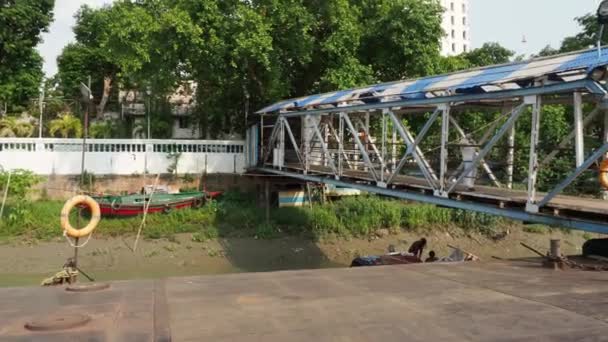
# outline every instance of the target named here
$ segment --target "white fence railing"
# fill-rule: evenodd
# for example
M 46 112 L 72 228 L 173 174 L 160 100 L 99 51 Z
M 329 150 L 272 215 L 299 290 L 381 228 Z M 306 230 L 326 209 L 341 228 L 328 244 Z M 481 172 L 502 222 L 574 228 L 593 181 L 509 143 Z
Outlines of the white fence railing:
M 88 139 L 85 146 L 85 168 L 88 172 L 98 175 L 125 175 L 142 174 L 146 170 L 152 174 L 168 172 L 168 168 L 177 160 L 177 170 L 178 174 L 223 173 L 243 173 L 245 166 L 244 141 L 188 140 L 133 140 L 111 139 Z M 40 175 L 75 175 L 80 173 L 82 153 L 82 139 L 55 139 L 1 138 L 0 143 L 0 167 L 5 170 L 26 169 Z

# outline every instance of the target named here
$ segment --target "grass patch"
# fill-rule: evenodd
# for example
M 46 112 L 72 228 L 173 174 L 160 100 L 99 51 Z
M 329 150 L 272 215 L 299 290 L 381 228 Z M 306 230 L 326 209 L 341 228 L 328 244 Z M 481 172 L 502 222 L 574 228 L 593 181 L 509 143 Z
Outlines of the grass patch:
M 545 226 L 539 225 L 527 225 L 522 228 L 522 229 L 524 232 L 534 234 L 546 234 L 548 230 L 547 229 Z
M 191 233 L 193 242 L 204 242 L 222 237 L 256 237 L 262 239 L 270 239 L 285 235 L 302 235 L 315 239 L 319 239 L 330 236 L 347 237 L 367 237 L 384 228 L 395 234 L 401 230 L 416 230 L 443 229 L 450 225 L 455 225 L 467 230 L 476 230 L 484 233 L 492 231 L 501 220 L 491 216 L 421 204 L 416 204 L 375 196 L 348 197 L 338 201 L 310 207 L 292 208 L 272 208 L 270 222 L 266 222 L 264 209 L 259 207 L 255 197 L 240 193 L 227 193 L 220 201 L 211 203 L 199 209 L 175 210 L 168 214 L 152 214 L 147 217 L 146 226 L 143 231 L 144 237 L 151 239 L 172 238 L 175 234 Z M 55 201 L 39 201 L 28 203 L 8 206 L 5 213 L 5 220 L 0 223 L 0 240 L 18 236 L 23 236 L 44 240 L 60 237 L 62 233 L 59 223 L 59 216 L 63 203 Z M 102 236 L 117 236 L 132 235 L 136 233 L 141 223 L 141 217 L 130 218 L 103 218 L 94 234 Z

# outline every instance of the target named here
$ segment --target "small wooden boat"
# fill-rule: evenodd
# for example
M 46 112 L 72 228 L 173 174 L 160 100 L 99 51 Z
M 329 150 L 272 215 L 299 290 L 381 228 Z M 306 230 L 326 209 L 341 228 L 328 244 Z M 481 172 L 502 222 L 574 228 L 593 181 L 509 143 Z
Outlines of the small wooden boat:
M 144 213 L 146 204 L 151 200 L 147 213 L 168 213 L 174 210 L 189 208 L 197 208 L 202 206 L 209 199 L 217 198 L 222 192 L 183 192 L 181 193 L 171 194 L 161 193 L 152 195 L 146 194 L 134 194 L 122 196 L 104 196 L 92 197 L 98 202 L 100 206 L 102 216 L 136 216 Z

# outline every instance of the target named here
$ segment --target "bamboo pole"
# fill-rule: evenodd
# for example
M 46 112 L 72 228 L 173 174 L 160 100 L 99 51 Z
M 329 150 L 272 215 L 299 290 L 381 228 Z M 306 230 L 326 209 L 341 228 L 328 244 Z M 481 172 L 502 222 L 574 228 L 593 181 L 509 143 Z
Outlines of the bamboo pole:
M 141 224 L 140 225 L 133 248 L 133 252 L 135 252 L 137 248 L 138 242 L 142 231 L 145 226 L 145 223 L 150 204 L 152 201 L 153 196 L 156 190 L 160 176 L 160 173 L 158 173 L 153 188 L 152 192 L 149 197 L 147 203 L 145 203 L 144 208 L 144 212 Z

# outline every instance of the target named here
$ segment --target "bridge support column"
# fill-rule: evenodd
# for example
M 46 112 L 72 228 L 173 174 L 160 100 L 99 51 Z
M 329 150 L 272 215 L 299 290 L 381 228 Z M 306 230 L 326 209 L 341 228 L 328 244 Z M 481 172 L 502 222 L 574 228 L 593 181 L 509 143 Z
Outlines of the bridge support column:
M 507 188 L 512 190 L 513 186 L 514 165 L 515 155 L 515 124 L 509 129 L 508 142 L 507 167 Z M 512 107 L 511 109 L 503 108 L 503 114 L 505 114 L 509 111 L 512 111 Z
M 439 190 L 436 192 L 436 196 L 444 197 L 448 198 L 448 192 L 446 191 L 448 184 L 447 174 L 448 168 L 448 147 L 449 137 L 450 115 L 450 109 L 449 105 L 443 105 L 439 107 L 442 113 L 441 143 L 440 160 Z
M 529 173 L 527 190 L 528 198 L 527 197 L 526 211 L 532 213 L 539 213 L 539 207 L 536 203 L 536 185 L 539 167 L 538 158 L 538 149 L 540 133 L 540 123 L 542 108 L 542 101 L 540 96 L 531 96 L 525 98 L 524 103 L 533 106 L 531 125 L 531 139 L 529 157 Z
M 579 92 L 575 92 L 573 101 L 574 111 L 575 142 L 575 147 L 576 167 L 580 167 L 583 163 L 585 158 L 584 151 L 584 134 L 583 115 L 583 111 L 582 94 Z

